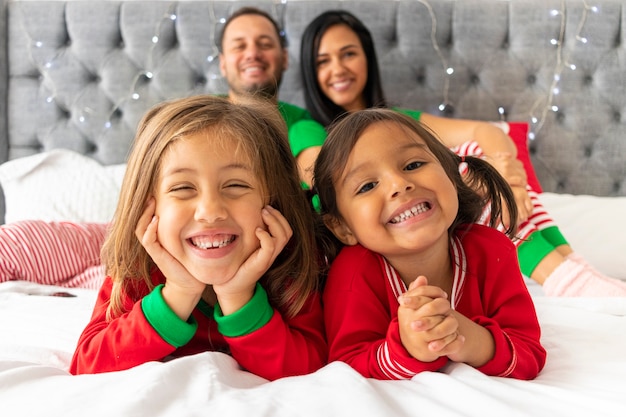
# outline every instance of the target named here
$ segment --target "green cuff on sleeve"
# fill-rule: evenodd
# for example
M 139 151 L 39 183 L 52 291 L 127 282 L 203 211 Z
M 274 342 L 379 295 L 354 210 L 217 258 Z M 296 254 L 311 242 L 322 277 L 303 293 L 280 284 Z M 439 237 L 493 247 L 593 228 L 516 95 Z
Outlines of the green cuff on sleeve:
M 291 150 L 294 157 L 298 157 L 299 153 L 308 148 L 316 146 L 322 146 L 327 136 L 327 132 L 322 125 L 313 120 L 300 120 L 291 126 L 288 133 Z
M 147 320 L 161 337 L 168 343 L 177 348 L 187 344 L 192 338 L 196 332 L 198 326 L 197 322 L 192 315 L 187 322 L 180 319 L 167 304 L 162 295 L 163 284 L 156 286 L 153 291 L 143 298 L 141 304 L 142 310 Z
M 532 273 L 539 263 L 551 252 L 556 248 L 548 242 L 543 236 L 540 231 L 534 231 L 527 239 L 518 246 L 517 251 L 519 263 L 521 271 L 526 277 L 530 277 Z
M 568 242 L 561 232 L 557 226 L 551 226 L 541 230 L 540 231 L 542 235 L 552 246 L 557 247 L 563 245 L 568 245 Z
M 235 312 L 226 316 L 224 316 L 218 303 L 214 308 L 214 318 L 218 325 L 218 329 L 221 334 L 227 337 L 235 337 L 247 335 L 257 330 L 266 324 L 274 314 L 274 309 L 270 306 L 266 291 L 257 282 L 254 295 L 251 300 L 241 308 Z

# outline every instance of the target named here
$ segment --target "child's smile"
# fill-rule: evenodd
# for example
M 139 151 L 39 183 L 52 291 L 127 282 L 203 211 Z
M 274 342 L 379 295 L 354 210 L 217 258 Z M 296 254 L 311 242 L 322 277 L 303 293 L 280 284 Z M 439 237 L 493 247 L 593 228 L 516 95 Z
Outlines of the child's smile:
M 408 219 L 418 215 L 426 212 L 431 209 L 431 205 L 427 202 L 423 202 L 414 206 L 409 209 L 403 210 L 400 214 L 393 217 L 389 222 L 393 224 L 396 224 L 404 222 Z
M 218 138 L 210 129 L 176 141 L 168 149 L 164 155 L 160 171 L 160 181 L 155 194 L 156 204 L 156 214 L 159 218 L 158 236 L 161 244 L 199 280 L 208 284 L 220 284 L 229 281 L 243 263 L 260 245 L 255 233 L 257 228 L 267 229 L 261 217 L 261 211 L 264 206 L 263 188 L 250 162 L 237 147 L 236 141 L 228 138 Z
M 352 149 L 343 173 L 336 182 L 337 203 L 347 237 L 352 236 L 360 243 L 367 248 L 381 254 L 391 261 L 395 257 L 410 254 L 414 256 L 438 243 L 447 245 L 449 228 L 457 215 L 458 201 L 456 189 L 438 161 L 431 153 L 423 140 L 413 133 L 391 122 L 377 122 L 365 129 Z
M 201 236 L 188 239 L 194 246 L 200 249 L 205 250 L 221 248 L 225 247 L 234 241 L 237 237 L 234 235 L 217 235 L 212 237 L 206 236 Z

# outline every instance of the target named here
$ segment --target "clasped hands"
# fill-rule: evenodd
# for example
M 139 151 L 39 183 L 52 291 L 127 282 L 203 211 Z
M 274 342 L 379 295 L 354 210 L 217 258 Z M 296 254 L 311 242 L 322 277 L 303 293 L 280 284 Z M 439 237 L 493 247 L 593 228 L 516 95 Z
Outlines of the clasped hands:
M 448 296 L 441 288 L 428 284 L 426 277 L 420 276 L 411 283 L 407 291 L 399 297 L 398 320 L 401 340 L 403 345 L 411 356 L 423 362 L 432 362 L 443 356 L 448 356 L 451 360 L 460 361 L 460 354 L 465 342 L 465 337 L 459 333 L 459 322 L 454 311 L 451 306 Z

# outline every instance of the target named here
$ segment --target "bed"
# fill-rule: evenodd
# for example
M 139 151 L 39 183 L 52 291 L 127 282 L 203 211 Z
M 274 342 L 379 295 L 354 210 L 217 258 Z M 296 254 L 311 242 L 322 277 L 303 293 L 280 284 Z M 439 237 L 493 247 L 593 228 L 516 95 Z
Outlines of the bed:
M 290 66 L 280 90 L 280 99 L 303 105 L 298 70 L 299 35 L 310 19 L 324 9 L 341 7 L 352 11 L 370 27 L 375 38 L 387 94 L 393 104 L 439 114 L 497 122 L 515 138 L 531 179 L 544 191 L 540 197 L 574 248 L 605 274 L 626 280 L 626 143 L 626 124 L 622 115 L 626 107 L 626 0 L 558 0 L 256 1 L 0 1 L 0 213 L 6 226 L 29 220 L 107 223 L 113 212 L 134 129 L 143 112 L 158 101 L 187 95 L 225 93 L 227 88 L 218 71 L 215 37 L 225 16 L 243 4 L 257 4 L 271 12 L 284 26 L 290 43 Z M 78 336 L 89 319 L 97 289 L 47 281 L 45 272 L 32 281 L 3 276 L 0 285 L 0 408 L 2 416 L 83 416 L 87 415 L 158 416 L 234 415 L 307 416 L 371 415 L 376 416 L 579 416 L 623 416 L 626 412 L 626 298 L 552 298 L 544 296 L 540 287 L 527 280 L 542 328 L 542 341 L 548 352 L 547 365 L 533 382 L 485 376 L 463 364 L 450 365 L 441 372 L 419 374 L 410 381 L 379 381 L 363 378 L 343 363 L 330 363 L 315 373 L 271 382 L 243 371 L 224 353 L 208 352 L 162 363 L 153 361 L 126 371 L 73 377 L 67 370 Z

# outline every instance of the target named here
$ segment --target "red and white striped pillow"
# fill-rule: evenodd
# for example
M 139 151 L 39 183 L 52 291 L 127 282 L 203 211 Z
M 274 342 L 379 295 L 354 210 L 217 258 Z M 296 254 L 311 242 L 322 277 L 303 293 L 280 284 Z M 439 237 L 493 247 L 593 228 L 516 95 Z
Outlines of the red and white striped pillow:
M 39 220 L 25 220 L 0 226 L 0 282 L 15 280 L 23 280 L 43 284 L 98 289 L 104 278 L 104 270 L 101 264 L 100 250 L 107 232 L 107 223 L 50 222 Z

